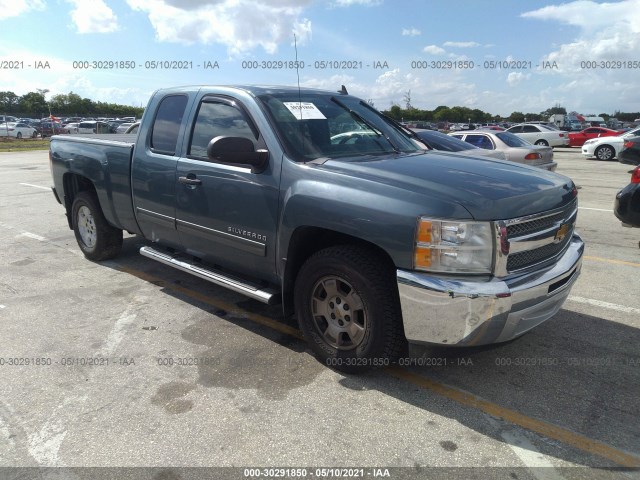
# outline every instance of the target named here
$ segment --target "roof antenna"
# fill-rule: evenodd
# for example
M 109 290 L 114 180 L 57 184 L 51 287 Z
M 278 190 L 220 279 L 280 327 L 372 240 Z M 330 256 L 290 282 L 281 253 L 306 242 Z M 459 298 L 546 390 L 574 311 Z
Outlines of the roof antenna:
M 297 39 L 295 31 L 294 34 L 294 38 L 295 58 L 295 62 L 297 77 L 297 84 L 298 88 L 299 100 L 300 107 L 301 107 L 301 93 L 299 75 L 299 65 L 298 58 L 297 43 Z M 302 109 L 300 108 L 300 114 L 302 114 Z
M 301 93 L 299 75 L 299 67 L 297 45 L 297 39 L 295 31 L 294 33 L 295 62 L 297 76 L 297 80 L 299 103 L 298 108 L 300 117 L 298 124 L 300 136 L 302 140 L 302 153 L 304 156 L 305 137 L 303 132 L 302 123 L 303 116 L 302 115 L 302 110 Z
M 341 89 L 337 92 L 343 95 L 348 95 L 347 89 L 346 89 L 345 85 L 341 85 Z

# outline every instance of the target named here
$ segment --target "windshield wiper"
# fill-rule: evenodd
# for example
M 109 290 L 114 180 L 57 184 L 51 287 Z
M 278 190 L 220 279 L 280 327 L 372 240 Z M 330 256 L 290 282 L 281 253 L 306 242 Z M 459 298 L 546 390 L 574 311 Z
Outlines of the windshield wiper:
M 411 137 L 423 143 L 424 142 L 415 132 L 401 124 L 399 122 L 385 114 L 377 111 L 369 105 L 362 101 L 359 103 L 366 108 L 370 109 L 375 113 L 379 115 L 389 124 L 402 131 Z
M 391 146 L 395 153 L 400 153 L 399 149 L 391 140 L 391 139 L 372 124 L 361 116 L 360 114 L 353 110 L 341 101 L 335 98 L 336 97 L 331 97 L 331 101 L 337 104 L 341 107 L 346 110 L 357 120 L 365 125 L 376 134 L 377 138 L 383 136 Z

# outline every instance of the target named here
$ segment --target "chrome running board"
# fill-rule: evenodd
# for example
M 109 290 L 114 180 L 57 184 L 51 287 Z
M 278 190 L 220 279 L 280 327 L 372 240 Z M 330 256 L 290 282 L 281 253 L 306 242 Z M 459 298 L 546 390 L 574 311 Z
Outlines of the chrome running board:
M 164 264 L 206 280 L 217 285 L 242 294 L 266 304 L 272 305 L 280 302 L 280 292 L 254 284 L 238 278 L 232 277 L 225 273 L 205 268 L 201 266 L 187 261 L 184 257 L 180 257 L 178 254 L 172 255 L 158 251 L 150 247 L 146 246 L 140 248 L 140 254 Z

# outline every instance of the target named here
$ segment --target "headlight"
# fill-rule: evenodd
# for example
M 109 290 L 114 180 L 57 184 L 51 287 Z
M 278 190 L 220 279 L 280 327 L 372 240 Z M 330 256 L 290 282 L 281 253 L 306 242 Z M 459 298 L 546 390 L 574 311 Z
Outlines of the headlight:
M 584 145 L 588 145 L 596 143 L 597 140 L 593 139 L 591 139 L 586 141 L 585 141 Z
M 487 222 L 432 220 L 421 216 L 418 221 L 414 254 L 414 269 L 442 273 L 464 273 L 487 274 L 492 273 L 494 248 L 493 243 L 494 239 L 491 224 Z

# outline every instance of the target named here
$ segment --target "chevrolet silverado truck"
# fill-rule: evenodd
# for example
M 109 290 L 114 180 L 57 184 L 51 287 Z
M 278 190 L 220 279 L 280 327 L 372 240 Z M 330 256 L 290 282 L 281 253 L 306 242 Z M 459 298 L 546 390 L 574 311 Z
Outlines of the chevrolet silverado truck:
M 357 372 L 394 362 L 410 342 L 463 347 L 499 343 L 518 337 L 558 313 L 580 273 L 584 244 L 575 230 L 578 191 L 570 178 L 510 162 L 428 150 L 411 132 L 343 89 L 337 92 L 285 87 L 241 86 L 193 86 L 159 90 L 150 98 L 137 135 L 77 137 L 53 136 L 49 149 L 55 199 L 64 206 L 68 222 L 84 255 L 93 262 L 115 257 L 121 249 L 124 231 L 146 238 L 140 254 L 267 304 L 282 303 L 285 315 L 294 314 L 311 349 L 323 362 L 342 371 Z

